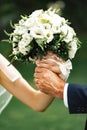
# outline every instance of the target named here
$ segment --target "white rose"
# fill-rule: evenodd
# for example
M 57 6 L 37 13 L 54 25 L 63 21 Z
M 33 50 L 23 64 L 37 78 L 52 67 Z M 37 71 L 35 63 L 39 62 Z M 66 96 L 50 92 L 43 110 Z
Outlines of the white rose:
M 51 19 L 52 27 L 54 33 L 60 33 L 61 31 L 61 25 L 65 23 L 65 19 L 56 14 L 55 13 Z
M 24 23 L 24 26 L 28 28 L 28 29 L 34 25 L 34 21 L 32 19 L 28 18 Z
M 30 16 L 31 17 L 35 18 L 33 17 L 39 17 L 37 16 L 42 15 L 43 11 L 42 8 L 41 10 L 37 10 L 33 12 L 32 13 Z
M 39 25 L 39 22 L 38 17 L 29 17 L 24 23 L 25 29 L 26 27 L 29 31 L 29 29 Z
M 77 35 L 76 34 L 73 29 L 74 28 L 72 28 L 66 24 L 62 26 L 61 29 L 61 33 L 66 36 L 64 37 L 63 41 L 65 41 L 67 43 L 72 41 L 73 37 Z M 62 36 L 62 35 L 61 34 L 61 36 Z
M 51 23 L 54 24 L 55 24 L 60 27 L 61 25 L 65 23 L 65 19 L 56 14 L 55 13 L 51 20 Z
M 75 38 L 73 41 L 69 43 L 70 47 L 69 54 L 70 59 L 74 58 L 75 55 L 77 50 L 77 40 Z

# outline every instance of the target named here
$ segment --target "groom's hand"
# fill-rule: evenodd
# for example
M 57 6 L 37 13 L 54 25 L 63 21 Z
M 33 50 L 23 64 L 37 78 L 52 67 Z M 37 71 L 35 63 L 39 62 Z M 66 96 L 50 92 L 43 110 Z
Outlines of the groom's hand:
M 41 91 L 54 97 L 57 97 L 63 99 L 63 93 L 65 82 L 66 81 L 63 81 L 60 77 L 59 79 L 58 75 L 47 69 L 46 68 L 36 67 L 34 77 L 35 77 L 35 81 L 36 85 Z
M 46 56 L 45 57 L 44 55 L 42 60 L 38 59 L 36 62 L 36 65 L 39 67 L 45 68 L 50 70 L 58 75 L 62 73 L 61 72 L 59 65 L 58 66 L 57 62 L 63 63 L 63 60 L 59 58 L 54 54 L 52 52 L 48 52 Z

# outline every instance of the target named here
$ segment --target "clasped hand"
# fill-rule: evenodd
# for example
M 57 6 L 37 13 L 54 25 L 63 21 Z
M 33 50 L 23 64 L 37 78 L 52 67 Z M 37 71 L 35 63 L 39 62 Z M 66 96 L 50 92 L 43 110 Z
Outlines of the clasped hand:
M 36 66 L 34 77 L 35 83 L 37 87 L 38 88 L 43 92 L 54 97 L 57 97 L 63 99 L 63 91 L 65 83 L 65 81 L 60 78 L 59 75 L 60 73 L 61 75 L 61 71 L 57 63 L 50 60 L 46 60 L 50 58 L 56 61 L 57 61 L 62 62 L 60 63 L 64 62 L 55 55 L 51 53 L 49 53 L 45 56 L 44 56 L 42 60 L 38 59 L 36 62 L 37 68 Z

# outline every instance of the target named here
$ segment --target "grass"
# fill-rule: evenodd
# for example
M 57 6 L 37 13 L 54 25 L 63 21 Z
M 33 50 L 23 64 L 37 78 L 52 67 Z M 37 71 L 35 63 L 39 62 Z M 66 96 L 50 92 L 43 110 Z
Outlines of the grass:
M 74 130 L 72 129 L 79 130 L 83 130 L 84 126 L 85 119 L 85 115 L 70 115 L 67 110 L 63 105 L 62 101 L 61 101 L 57 99 L 53 102 L 49 108 L 43 113 L 39 113 L 34 111 L 27 107 L 23 104 L 14 98 L 13 98 L 9 105 L 8 106 L 3 112 L 0 117 L 0 130 L 20 130 L 39 130 Z
M 45 112 L 41 113 L 33 111 L 31 108 L 29 108 L 19 101 L 14 97 L 13 98 L 10 103 L 3 112 L 0 116 L 0 130 L 39 130 L 84 130 L 85 121 L 86 117 L 86 114 L 69 114 L 68 110 L 64 105 L 62 100 L 56 99 L 54 101 Z M 87 43 L 86 45 L 87 38 L 82 36 L 80 39 L 84 43 L 81 48 L 76 55 L 76 57 L 73 61 L 73 69 L 68 80 L 68 82 L 72 82 L 82 84 L 87 84 L 87 66 L 87 54 L 86 56 L 87 50 Z M 34 87 L 33 77 L 34 69 L 35 65 L 31 64 L 25 64 L 17 62 L 16 63 L 17 69 L 21 72 L 25 79 Z M 8 49 L 7 45 L 8 46 L 9 45 L 5 44 L 6 45 L 0 44 L 0 52 L 6 56 L 8 56 L 9 52 L 10 44 Z M 5 46 L 7 49 L 5 54 L 4 52 Z

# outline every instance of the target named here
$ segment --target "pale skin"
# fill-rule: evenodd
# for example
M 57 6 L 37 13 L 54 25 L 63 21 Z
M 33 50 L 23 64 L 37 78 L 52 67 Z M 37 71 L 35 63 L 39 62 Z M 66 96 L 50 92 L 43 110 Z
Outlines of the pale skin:
M 32 108 L 33 110 L 42 112 L 43 111 L 48 107 L 53 100 L 54 98 L 52 96 L 44 94 L 44 93 L 38 90 L 36 90 L 33 88 L 32 87 L 22 76 L 15 80 L 14 82 L 9 79 L 3 72 L 0 68 L 0 84 L 5 88 L 18 99 L 28 106 Z
M 35 77 L 35 81 L 37 88 L 38 88 L 43 92 L 54 97 L 56 97 L 62 99 L 63 99 L 63 94 L 65 83 L 65 81 L 63 80 L 58 76 L 61 72 L 59 68 L 58 64 L 55 64 L 57 63 L 52 61 L 46 60 L 50 58 L 51 58 L 56 61 L 59 60 L 57 61 L 63 62 L 61 59 L 57 58 L 57 56 L 56 55 L 52 53 L 48 53 L 47 56 L 44 57 L 43 60 L 38 60 L 37 63 L 37 68 L 36 66 L 34 77 Z

